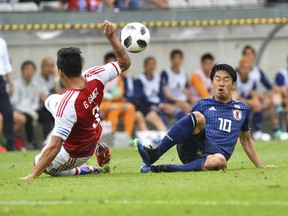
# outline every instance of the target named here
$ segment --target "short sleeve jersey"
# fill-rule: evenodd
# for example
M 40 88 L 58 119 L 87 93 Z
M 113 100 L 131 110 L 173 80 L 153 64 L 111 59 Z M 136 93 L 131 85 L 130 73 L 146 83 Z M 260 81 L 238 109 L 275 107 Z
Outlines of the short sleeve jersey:
M 65 149 L 74 154 L 83 156 L 83 157 L 92 155 L 95 149 L 96 144 L 101 136 L 102 131 L 102 127 L 100 123 L 100 116 L 99 111 L 103 96 L 104 85 L 119 75 L 121 71 L 117 62 L 113 62 L 99 67 L 98 66 L 88 69 L 82 74 L 86 82 L 85 88 L 81 89 L 66 89 L 66 92 L 62 95 L 62 99 L 56 104 L 56 111 L 54 116 L 55 120 L 55 126 L 53 130 L 53 135 L 60 137 L 64 140 L 63 145 Z
M 207 98 L 198 101 L 193 108 L 192 111 L 197 111 L 201 112 L 204 116 L 206 121 L 205 132 L 206 137 L 210 143 L 215 145 L 219 148 L 226 153 L 231 156 L 233 152 L 238 138 L 241 131 L 249 131 L 250 129 L 249 123 L 250 113 L 249 107 L 244 103 L 239 101 L 233 100 L 226 104 L 216 100 L 213 98 Z

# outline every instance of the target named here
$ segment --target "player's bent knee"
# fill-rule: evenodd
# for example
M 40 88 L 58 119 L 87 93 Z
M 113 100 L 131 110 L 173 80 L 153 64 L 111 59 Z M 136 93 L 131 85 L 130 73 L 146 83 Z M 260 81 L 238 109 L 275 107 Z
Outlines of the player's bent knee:
M 193 113 L 195 116 L 197 120 L 197 124 L 193 132 L 193 134 L 197 134 L 205 128 L 205 123 L 206 121 L 204 115 L 197 111 L 193 112 Z
M 204 165 L 204 170 L 216 170 L 225 169 L 227 166 L 227 162 L 225 158 L 222 154 L 213 154 L 215 155 L 211 155 L 207 156 L 207 158 Z

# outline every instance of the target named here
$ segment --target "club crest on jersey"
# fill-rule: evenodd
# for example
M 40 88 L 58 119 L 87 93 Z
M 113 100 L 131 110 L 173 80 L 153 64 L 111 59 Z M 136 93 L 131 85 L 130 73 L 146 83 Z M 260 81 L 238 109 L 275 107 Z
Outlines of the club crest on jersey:
M 236 109 L 234 110 L 233 111 L 233 115 L 234 119 L 236 119 L 238 121 L 242 119 L 242 111 L 237 109 Z

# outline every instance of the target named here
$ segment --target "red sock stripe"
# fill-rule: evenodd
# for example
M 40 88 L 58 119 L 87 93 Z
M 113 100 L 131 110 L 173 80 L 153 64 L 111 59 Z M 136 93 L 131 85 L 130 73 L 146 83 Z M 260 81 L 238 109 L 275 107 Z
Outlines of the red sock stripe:
M 112 62 L 111 63 L 114 67 L 116 70 L 118 75 L 120 75 L 120 73 L 116 65 Z
M 63 99 L 62 99 L 58 109 L 57 112 L 56 116 L 59 117 L 61 117 L 62 116 L 66 106 L 68 102 L 74 93 L 74 91 L 68 91 Z
M 80 171 L 80 170 L 77 166 L 75 169 L 75 174 L 73 175 L 79 175 Z

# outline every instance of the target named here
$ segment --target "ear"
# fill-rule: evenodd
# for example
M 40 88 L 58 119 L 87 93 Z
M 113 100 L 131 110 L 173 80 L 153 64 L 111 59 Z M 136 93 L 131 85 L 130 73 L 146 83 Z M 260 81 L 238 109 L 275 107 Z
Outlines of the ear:
M 210 78 L 210 87 L 213 88 L 213 82 Z
M 236 83 L 235 81 L 232 85 L 232 89 L 235 90 L 236 88 Z

